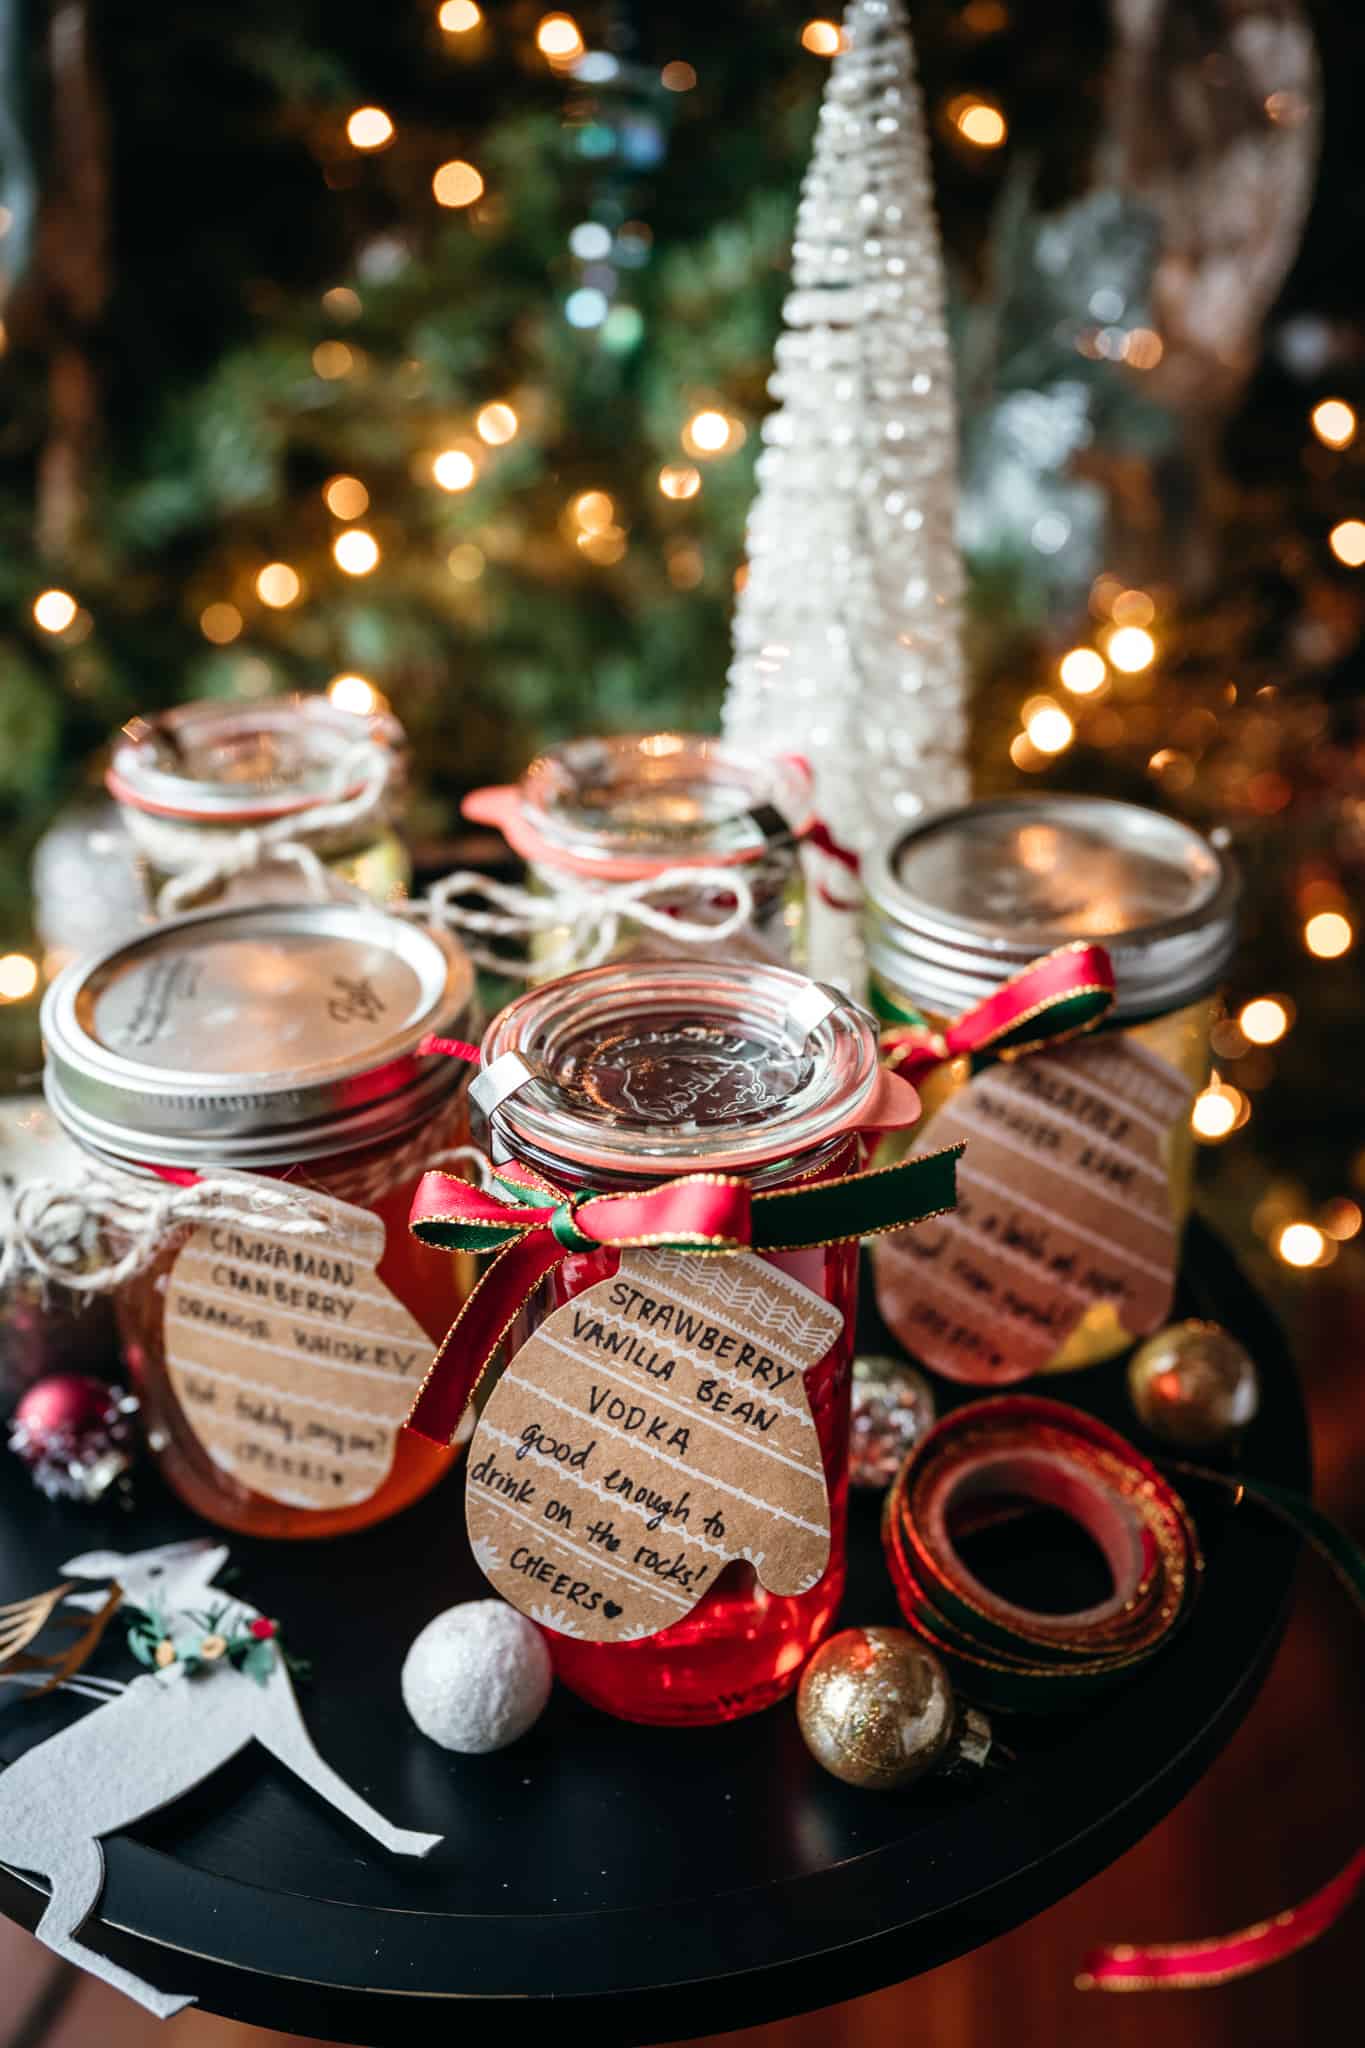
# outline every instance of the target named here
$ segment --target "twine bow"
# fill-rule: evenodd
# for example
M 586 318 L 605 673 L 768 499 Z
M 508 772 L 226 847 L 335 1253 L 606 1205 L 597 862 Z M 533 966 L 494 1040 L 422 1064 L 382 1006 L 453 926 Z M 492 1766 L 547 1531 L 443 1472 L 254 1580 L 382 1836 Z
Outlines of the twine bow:
M 926 1219 L 954 1206 L 958 1147 L 884 1168 L 772 1191 L 756 1191 L 740 1177 L 713 1173 L 688 1174 L 637 1193 L 605 1196 L 588 1189 L 572 1197 L 527 1167 L 513 1165 L 497 1169 L 486 1191 L 437 1171 L 425 1174 L 414 1199 L 410 1226 L 420 1241 L 450 1250 L 494 1252 L 495 1257 L 446 1334 L 413 1404 L 406 1426 L 437 1444 L 449 1443 L 497 1348 L 542 1279 L 569 1254 L 647 1247 L 703 1255 L 800 1248 L 849 1242 Z
M 725 943 L 748 925 L 755 909 L 752 881 L 734 865 L 725 868 L 673 867 L 651 876 L 624 882 L 589 882 L 558 872 L 546 893 L 539 893 L 471 871 L 454 871 L 433 885 L 413 913 L 447 925 L 459 935 L 476 963 L 494 972 L 520 979 L 549 979 L 568 970 L 596 966 L 613 954 L 623 923 L 634 924 L 686 947 Z M 666 906 L 682 892 L 693 896 L 707 887 L 731 899 L 732 906 L 713 922 L 685 917 Z M 480 945 L 479 938 L 530 938 L 557 933 L 557 940 L 528 962 Z M 468 896 L 493 907 L 483 909 L 456 900 Z
M 968 1056 L 978 1063 L 990 1059 L 1014 1060 L 1045 1046 L 1055 1046 L 1094 1029 L 1114 1005 L 1116 991 L 1112 962 L 1105 947 L 1088 942 L 1074 942 L 1043 956 L 976 1006 L 948 1022 L 941 1031 L 912 1018 L 890 1025 L 881 1036 L 884 1062 L 912 1083 L 954 1057 Z
M 347 754 L 337 765 L 335 799 L 223 837 L 206 846 L 199 830 L 186 835 L 185 844 L 194 848 L 194 860 L 164 883 L 156 901 L 156 914 L 165 918 L 193 906 L 229 881 L 275 862 L 296 865 L 311 895 L 318 900 L 357 894 L 328 870 L 317 845 L 382 818 L 387 793 L 397 765 L 392 754 L 368 742 Z M 129 817 L 135 837 L 156 838 L 145 850 L 162 865 L 174 856 L 177 829 L 134 812 Z M 358 774 L 359 784 L 347 794 L 342 793 Z

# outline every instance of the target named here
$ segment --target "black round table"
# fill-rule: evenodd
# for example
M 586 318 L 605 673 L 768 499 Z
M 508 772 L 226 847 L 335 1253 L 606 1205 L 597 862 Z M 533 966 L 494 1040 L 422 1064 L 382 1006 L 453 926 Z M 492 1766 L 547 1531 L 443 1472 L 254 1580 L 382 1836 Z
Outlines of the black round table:
M 1034 1915 L 1120 1855 L 1173 1807 L 1215 1757 L 1251 1703 L 1281 1633 L 1296 1549 L 1280 1525 L 1209 1487 L 1190 1488 L 1209 1565 L 1194 1621 L 1119 1693 L 1082 1713 L 996 1724 L 1014 1760 L 966 1775 L 933 1778 L 899 1795 L 863 1793 L 829 1778 L 805 1753 L 789 1703 L 734 1725 L 684 1733 L 631 1726 L 594 1714 L 560 1690 L 530 1736 L 492 1758 L 452 1757 L 418 1735 L 401 1706 L 398 1672 L 413 1635 L 440 1608 L 487 1591 L 464 1546 L 460 1473 L 392 1524 L 323 1546 L 232 1542 L 242 1595 L 279 1618 L 314 1670 L 299 1699 L 322 1754 L 398 1824 L 443 1832 L 446 1840 L 423 1862 L 388 1857 L 253 1748 L 179 1803 L 107 1843 L 107 1885 L 83 1939 L 167 1990 L 190 1991 L 216 2013 L 331 2040 L 373 2044 L 432 2041 L 471 2021 L 527 2035 L 569 2011 L 601 2044 L 654 2042 L 738 2027 L 834 2003 L 930 1969 Z M 132 1513 L 44 1502 L 8 1457 L 0 1475 L 0 1600 L 50 1587 L 71 1552 L 103 1546 L 131 1551 L 201 1527 L 146 1474 Z M 1245 1470 L 1300 1488 L 1309 1480 L 1304 1414 L 1280 1333 L 1223 1249 L 1196 1225 L 1188 1242 L 1179 1313 L 1217 1317 L 1250 1344 L 1263 1375 L 1263 1411 L 1242 1445 Z M 1026 1549 L 1015 1531 L 991 1566 L 1010 1591 L 1083 1582 L 1089 1563 L 1042 1518 Z M 898 1620 L 878 1541 L 878 1499 L 854 1497 L 847 1621 Z M 60 1695 L 0 1703 L 0 1757 L 6 1762 L 92 1705 Z M 1117 1366 L 1052 1381 L 1046 1391 L 1089 1407 L 1133 1435 Z M 37 1880 L 0 1866 L 0 1910 L 32 1928 L 44 1904 Z M 116 1625 L 91 1669 L 133 1675 Z

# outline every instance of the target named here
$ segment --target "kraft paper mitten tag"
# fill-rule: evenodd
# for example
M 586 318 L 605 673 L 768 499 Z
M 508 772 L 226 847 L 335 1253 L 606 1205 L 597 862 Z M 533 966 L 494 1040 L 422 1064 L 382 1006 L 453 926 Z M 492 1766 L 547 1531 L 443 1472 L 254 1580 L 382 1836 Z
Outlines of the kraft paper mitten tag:
M 639 1640 L 683 1619 L 733 1559 L 747 1559 L 768 1591 L 789 1596 L 813 1587 L 827 1567 L 830 1543 L 829 1502 L 819 1443 L 803 1375 L 826 1354 L 844 1326 L 841 1313 L 780 1270 L 751 1254 L 709 1257 L 673 1252 L 625 1252 L 616 1277 L 597 1283 L 551 1314 L 513 1357 L 481 1416 L 469 1454 L 467 1520 L 474 1556 L 495 1589 L 531 1618 L 562 1633 L 601 1643 Z
M 279 1234 L 266 1219 L 259 1226 L 210 1221 L 198 1225 L 171 1267 L 165 1294 L 165 1348 L 170 1384 L 196 1437 L 216 1465 L 259 1494 L 302 1509 L 329 1509 L 355 1505 L 379 1491 L 392 1465 L 397 1434 L 430 1358 L 431 1338 L 375 1274 L 385 1248 L 385 1226 L 369 1210 L 309 1191 L 308 1208 L 325 1222 L 325 1231 L 304 1236 Z
M 973 1077 L 933 1120 L 935 1143 L 964 1142 L 957 1210 L 926 1226 L 887 1235 L 874 1248 L 877 1302 L 886 1324 L 909 1351 L 946 1377 L 974 1383 L 1000 1383 L 1028 1376 L 1046 1366 L 1092 1306 L 1108 1303 L 1129 1335 L 1144 1335 L 1166 1320 L 1174 1293 L 1178 1246 L 1172 1213 L 1168 1137 L 1186 1120 L 1193 1091 L 1179 1071 L 1116 1032 L 988 1067 Z

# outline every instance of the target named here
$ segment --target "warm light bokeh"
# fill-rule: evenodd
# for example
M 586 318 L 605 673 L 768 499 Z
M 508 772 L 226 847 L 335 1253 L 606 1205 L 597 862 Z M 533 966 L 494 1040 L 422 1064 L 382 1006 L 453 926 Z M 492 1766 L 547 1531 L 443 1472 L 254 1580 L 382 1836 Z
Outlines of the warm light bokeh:
M 536 43 L 542 54 L 555 64 L 570 63 L 583 53 L 585 47 L 583 37 L 575 20 L 565 13 L 551 13 L 541 18 L 536 30 Z
M 1304 927 L 1304 941 L 1311 954 L 1324 959 L 1338 958 L 1348 952 L 1354 940 L 1353 926 L 1345 914 L 1337 911 L 1322 911 L 1308 918 Z
M 366 106 L 355 109 L 349 117 L 346 126 L 347 140 L 359 151 L 373 151 L 383 148 L 393 139 L 395 132 L 393 121 L 384 110 L 376 106 Z
M 370 495 L 358 476 L 333 476 L 322 487 L 323 502 L 334 519 L 357 519 L 370 508 Z
M 442 206 L 453 209 L 467 207 L 479 199 L 485 190 L 484 179 L 476 167 L 464 160 L 455 159 L 443 163 L 433 175 L 432 188 L 435 198 Z
M 811 19 L 803 26 L 800 39 L 802 47 L 810 53 L 825 57 L 831 57 L 839 51 L 841 44 L 841 33 L 836 23 L 826 19 Z
M 1126 674 L 1136 674 L 1150 666 L 1156 656 L 1156 644 L 1150 633 L 1138 625 L 1119 626 L 1109 637 L 1106 644 L 1108 659 L 1114 667 Z
M 432 471 L 434 479 L 441 489 L 453 493 L 465 490 L 473 484 L 477 476 L 477 466 L 472 456 L 464 449 L 452 448 L 440 452 L 433 460 Z
M 1365 565 L 1365 523 L 1358 519 L 1347 519 L 1334 526 L 1329 535 L 1329 544 L 1334 555 L 1346 566 L 1354 568 Z
M 1107 678 L 1107 666 L 1102 656 L 1094 648 L 1078 647 L 1069 651 L 1060 661 L 1058 671 L 1060 681 L 1073 694 L 1081 696 L 1091 695 L 1102 687 Z
M 327 697 L 338 709 L 363 717 L 374 711 L 379 700 L 379 693 L 365 677 L 355 673 L 343 673 L 333 678 L 327 687 Z
M 277 561 L 265 565 L 257 575 L 255 583 L 256 592 L 262 603 L 273 609 L 283 609 L 293 604 L 301 594 L 302 584 L 298 573 L 287 563 Z
M 38 986 L 39 970 L 36 962 L 23 954 L 11 953 L 0 957 L 0 1001 L 8 1002 L 21 1001 L 32 995 Z
M 1242 1032 L 1251 1043 L 1260 1046 L 1267 1046 L 1278 1042 L 1289 1028 L 1290 1016 L 1284 1004 L 1274 997 L 1260 997 L 1244 1005 L 1237 1019 Z
M 1357 417 L 1353 408 L 1343 400 L 1327 399 L 1316 405 L 1309 416 L 1314 433 L 1323 444 L 1333 449 L 1341 449 L 1351 444 L 1357 433 Z
M 370 573 L 378 564 L 381 553 L 378 543 L 367 530 L 351 528 L 336 536 L 332 544 L 332 553 L 337 564 L 347 575 L 360 576 Z
M 681 500 L 693 498 L 700 491 L 702 481 L 700 472 L 692 465 L 670 464 L 659 470 L 658 487 L 662 494 L 670 499 Z
M 476 417 L 475 425 L 480 438 L 489 445 L 496 446 L 505 444 L 514 438 L 518 430 L 519 423 L 517 414 L 511 406 L 503 402 L 492 402 L 482 407 Z

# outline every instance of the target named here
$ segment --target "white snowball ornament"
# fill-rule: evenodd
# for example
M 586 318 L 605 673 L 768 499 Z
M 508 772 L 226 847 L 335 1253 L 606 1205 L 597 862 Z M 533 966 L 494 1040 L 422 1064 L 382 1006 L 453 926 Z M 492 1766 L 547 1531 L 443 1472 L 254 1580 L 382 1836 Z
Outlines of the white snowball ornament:
M 401 1684 L 405 1706 L 420 1731 L 444 1748 L 466 1754 L 486 1754 L 511 1744 L 532 1726 L 545 1708 L 552 1685 L 552 1661 L 541 1633 L 533 1623 L 503 1601 L 490 1599 L 462 1603 L 439 1614 L 416 1636 L 403 1665 Z

